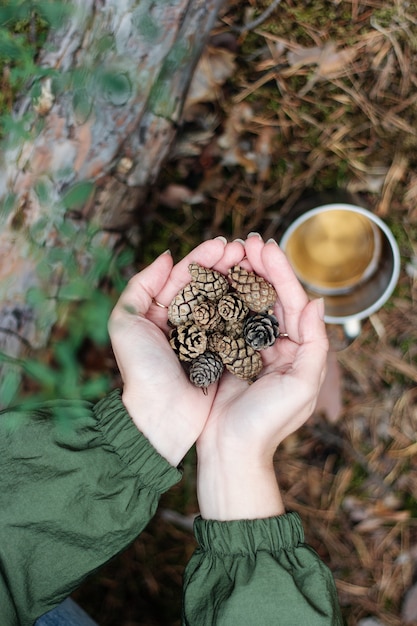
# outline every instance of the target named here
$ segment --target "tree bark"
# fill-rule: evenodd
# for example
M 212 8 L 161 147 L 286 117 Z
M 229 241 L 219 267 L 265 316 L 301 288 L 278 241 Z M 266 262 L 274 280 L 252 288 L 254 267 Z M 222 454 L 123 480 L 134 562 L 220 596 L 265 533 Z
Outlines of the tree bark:
M 41 68 L 52 70 L 52 76 L 43 79 L 41 94 L 37 101 L 24 94 L 15 104 L 15 120 L 25 120 L 25 140 L 10 133 L 1 155 L 0 184 L 0 354 L 0 399 L 12 396 L 19 379 L 18 369 L 12 365 L 32 350 L 45 346 L 57 314 L 57 304 L 63 284 L 70 280 L 63 255 L 50 264 L 50 250 L 71 250 L 80 273 L 87 272 L 90 262 L 88 249 L 83 253 L 75 247 L 78 233 L 86 233 L 95 227 L 94 245 L 114 246 L 121 232 L 129 227 L 131 214 L 144 194 L 144 189 L 154 182 L 172 144 L 192 75 L 224 0 L 73 0 L 74 13 L 62 29 L 51 33 L 40 59 Z M 39 307 L 39 293 L 45 296 Z

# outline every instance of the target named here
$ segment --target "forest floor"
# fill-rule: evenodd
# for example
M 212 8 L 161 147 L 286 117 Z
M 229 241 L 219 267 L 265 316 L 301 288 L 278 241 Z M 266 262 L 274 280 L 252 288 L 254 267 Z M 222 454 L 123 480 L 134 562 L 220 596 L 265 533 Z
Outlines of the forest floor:
M 318 409 L 303 429 L 282 444 L 275 458 L 287 507 L 302 514 L 307 539 L 333 571 L 346 625 L 393 626 L 417 623 L 417 591 L 414 583 L 417 561 L 417 301 L 417 6 L 401 0 L 285 0 L 260 24 L 253 23 L 270 2 L 231 0 L 227 5 L 194 79 L 175 146 L 157 184 L 150 190 L 146 205 L 138 208 L 139 234 L 138 263 L 141 267 L 169 247 L 176 261 L 203 239 L 221 234 L 232 240 L 253 231 L 278 239 L 298 202 L 312 192 L 331 199 L 335 190 L 342 190 L 387 222 L 399 243 L 402 265 L 398 286 L 387 304 L 364 322 L 360 336 L 347 347 L 334 346 L 333 363 L 340 373 L 341 411 L 331 418 Z M 195 494 L 195 457 L 192 451 L 185 460 L 185 480 L 163 497 L 156 517 L 135 543 L 82 587 L 76 597 L 102 626 L 179 625 L 183 569 L 196 545 L 191 532 L 193 516 L 198 512 Z

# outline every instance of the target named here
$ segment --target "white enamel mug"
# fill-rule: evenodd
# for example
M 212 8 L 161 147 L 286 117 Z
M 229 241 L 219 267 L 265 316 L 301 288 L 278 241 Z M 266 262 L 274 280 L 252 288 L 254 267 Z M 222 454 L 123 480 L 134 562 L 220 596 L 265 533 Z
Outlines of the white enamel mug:
M 325 304 L 325 323 L 342 325 L 346 336 L 354 339 L 360 332 L 361 321 L 377 311 L 385 304 L 392 294 L 398 281 L 400 270 L 400 255 L 397 243 L 389 227 L 376 215 L 360 206 L 344 203 L 330 203 L 313 208 L 303 213 L 293 221 L 283 234 L 280 245 L 286 254 L 294 271 L 310 297 L 323 297 Z

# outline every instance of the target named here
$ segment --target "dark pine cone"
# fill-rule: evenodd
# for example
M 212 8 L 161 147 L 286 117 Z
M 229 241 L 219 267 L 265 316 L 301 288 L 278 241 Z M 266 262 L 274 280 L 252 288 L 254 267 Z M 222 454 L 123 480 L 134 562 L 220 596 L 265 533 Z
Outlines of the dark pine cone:
M 176 327 L 171 331 L 170 338 L 170 344 L 180 360 L 185 361 L 190 361 L 194 359 L 205 351 L 207 346 L 207 337 L 205 331 L 201 330 L 197 325 L 192 322 L 187 322 L 186 324 Z
M 224 367 L 220 356 L 210 351 L 207 351 L 195 358 L 190 366 L 189 375 L 190 380 L 196 387 L 201 387 L 205 390 L 209 385 L 218 381 L 222 375 Z
M 274 315 L 265 313 L 265 314 L 260 313 L 249 317 L 245 321 L 243 329 L 243 335 L 247 344 L 256 350 L 259 350 L 267 348 L 273 345 L 279 334 L 279 325 L 277 319 Z

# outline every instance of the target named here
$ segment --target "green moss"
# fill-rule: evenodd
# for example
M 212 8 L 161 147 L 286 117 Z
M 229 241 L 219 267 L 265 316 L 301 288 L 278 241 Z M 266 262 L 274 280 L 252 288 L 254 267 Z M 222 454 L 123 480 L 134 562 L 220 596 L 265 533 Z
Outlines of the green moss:
M 314 37 L 318 35 L 324 40 L 339 38 L 347 39 L 349 32 L 358 28 L 352 19 L 351 8 L 349 4 L 344 2 L 337 6 L 333 2 L 318 0 L 313 0 L 309 2 L 297 3 L 290 7 L 280 6 L 275 16 L 269 20 L 262 26 L 262 30 L 266 31 L 274 35 L 297 41 L 298 44 L 309 46 L 314 45 Z
M 387 222 L 397 242 L 401 255 L 407 259 L 407 260 L 413 256 L 413 245 L 416 240 L 417 242 L 417 225 L 413 224 L 405 224 L 398 220 L 389 220 L 388 218 Z
M 362 464 L 357 463 L 353 463 L 352 468 L 352 476 L 349 491 L 355 493 L 361 492 L 363 488 L 364 484 L 368 478 L 368 473 Z
M 384 28 L 388 28 L 394 24 L 395 19 L 398 15 L 398 9 L 394 6 L 390 7 L 386 5 L 384 7 L 374 10 L 372 17 L 373 21 L 377 23 L 380 27 Z
M 346 180 L 348 179 L 349 167 L 348 163 L 344 160 L 340 160 L 334 167 L 328 167 L 320 172 L 318 173 L 317 190 L 320 191 L 330 190 L 342 188 L 346 185 Z
M 411 514 L 411 518 L 413 519 L 417 518 L 417 501 L 415 497 L 411 494 L 406 494 L 404 498 L 403 506 L 404 510 L 408 510 Z

